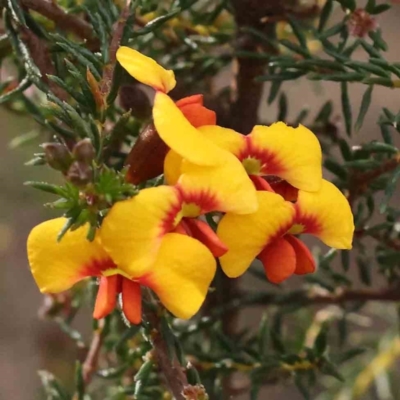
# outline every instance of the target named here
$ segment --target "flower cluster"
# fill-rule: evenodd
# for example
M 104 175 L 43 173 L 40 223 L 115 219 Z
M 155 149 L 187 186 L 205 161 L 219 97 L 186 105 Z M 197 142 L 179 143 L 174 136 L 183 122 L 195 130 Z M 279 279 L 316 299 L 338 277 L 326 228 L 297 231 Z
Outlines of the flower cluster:
M 263 263 L 268 280 L 277 284 L 294 274 L 305 274 L 315 271 L 315 263 L 309 250 L 296 236 L 301 233 L 310 233 L 329 246 L 341 249 L 350 249 L 354 230 L 353 217 L 347 200 L 335 186 L 322 178 L 321 153 L 319 142 L 312 132 L 302 126 L 291 128 L 280 122 L 268 126 L 255 126 L 251 133 L 245 136 L 232 130 L 217 126 L 215 113 L 203 106 L 202 96 L 191 96 L 175 103 L 167 94 L 176 84 L 173 72 L 166 70 L 153 60 L 130 48 L 122 47 L 116 52 L 119 63 L 138 81 L 156 90 L 152 115 L 156 130 L 169 149 L 164 162 L 165 185 L 143 189 L 134 197 L 114 204 L 98 230 L 93 241 L 85 240 L 85 226 L 68 232 L 59 243 L 55 238 L 66 221 L 62 217 L 42 223 L 33 229 L 28 240 L 28 256 L 33 275 L 42 293 L 53 293 L 66 290 L 85 277 L 99 277 L 99 287 L 94 312 L 94 318 L 103 318 L 116 307 L 117 294 L 121 294 L 122 310 L 129 321 L 136 324 L 141 321 L 141 285 L 150 288 L 170 312 L 180 318 L 190 318 L 198 311 L 205 298 L 216 271 L 216 258 L 219 258 L 223 271 L 230 277 L 241 276 L 256 258 Z M 216 232 L 205 222 L 210 213 L 219 220 Z

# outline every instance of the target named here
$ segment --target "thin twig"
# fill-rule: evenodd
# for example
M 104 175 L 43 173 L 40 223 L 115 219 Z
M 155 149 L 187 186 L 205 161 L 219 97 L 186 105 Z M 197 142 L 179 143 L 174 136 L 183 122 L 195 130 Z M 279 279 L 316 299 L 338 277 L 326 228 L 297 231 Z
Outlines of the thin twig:
M 400 165 L 400 154 L 396 154 L 395 156 L 389 159 L 384 162 L 378 167 L 372 170 L 368 171 L 364 173 L 354 172 L 351 178 L 350 191 L 348 198 L 350 205 L 353 205 L 357 197 L 363 194 L 368 188 L 371 182 L 384 174 L 392 171 Z
M 126 23 L 130 15 L 130 0 L 128 0 L 125 5 L 118 20 L 115 24 L 113 28 L 113 36 L 112 36 L 109 48 L 109 63 L 105 66 L 103 74 L 102 81 L 100 85 L 100 90 L 103 95 L 107 96 L 111 88 L 112 82 L 116 61 L 116 53 L 120 44 L 123 34 Z
M 144 311 L 144 316 L 152 328 L 151 340 L 153 345 L 154 351 L 158 366 L 164 376 L 169 389 L 175 398 L 177 400 L 185 400 L 184 394 L 185 388 L 189 385 L 185 374 L 182 367 L 174 355 L 172 360 L 169 356 L 167 344 L 164 339 L 161 333 L 161 321 L 156 311 L 146 308 Z
M 103 332 L 104 324 L 104 320 L 100 320 L 98 328 L 94 331 L 91 343 L 84 362 L 83 361 L 82 370 L 84 383 L 87 385 L 91 380 L 97 368 L 101 348 L 103 343 L 104 337 Z
M 81 39 L 93 40 L 93 30 L 89 23 L 74 15 L 68 14 L 60 7 L 56 3 L 55 1 L 37 0 L 20 0 L 21 5 L 31 10 L 35 11 L 53 21 L 57 23 L 57 28 L 73 33 Z
M 35 35 L 32 31 L 25 27 L 21 25 L 20 30 L 22 39 L 29 49 L 30 55 L 33 60 L 35 64 L 38 68 L 42 76 L 42 80 L 49 86 L 52 91 L 59 99 L 64 100 L 68 100 L 68 94 L 54 82 L 48 79 L 48 75 L 55 75 L 55 69 L 51 59 L 50 53 L 47 44 L 41 39 Z

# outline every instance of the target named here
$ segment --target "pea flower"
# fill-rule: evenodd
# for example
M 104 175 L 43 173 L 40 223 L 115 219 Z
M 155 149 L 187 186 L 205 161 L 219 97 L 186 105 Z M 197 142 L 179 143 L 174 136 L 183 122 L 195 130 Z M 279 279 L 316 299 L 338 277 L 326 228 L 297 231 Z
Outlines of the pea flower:
M 265 190 L 265 185 L 270 186 L 274 191 L 283 195 L 294 202 L 297 197 L 297 189 L 314 192 L 320 189 L 322 180 L 322 155 L 319 141 L 311 131 L 302 125 L 296 128 L 289 127 L 284 122 L 278 122 L 268 126 L 255 126 L 250 134 L 245 136 L 231 129 L 214 126 L 201 126 L 198 130 L 205 137 L 221 148 L 236 156 L 242 164 L 258 190 Z M 164 165 L 164 174 L 171 185 L 178 180 L 182 171 L 182 157 L 171 151 L 167 155 Z
M 175 156 L 183 160 L 179 166 L 179 178 L 174 181 L 177 185 L 183 204 L 190 204 L 196 206 L 204 212 L 217 209 L 223 212 L 233 212 L 242 214 L 254 212 L 257 208 L 255 190 L 242 165 L 230 152 L 216 145 L 195 127 L 201 124 L 215 122 L 215 115 L 203 107 L 200 96 L 193 96 L 181 100 L 177 104 L 166 94 L 175 87 L 176 82 L 173 71 L 165 69 L 152 59 L 132 49 L 123 46 L 118 49 L 117 54 L 118 61 L 127 72 L 139 81 L 155 89 L 156 93 L 154 101 L 153 112 L 154 123 L 159 135 L 171 150 L 171 159 Z
M 115 251 L 115 241 L 108 242 L 102 241 L 101 228 L 92 242 L 86 239 L 87 227 L 83 226 L 73 231 L 68 231 L 59 243 L 56 236 L 66 222 L 66 218 L 58 218 L 41 223 L 30 232 L 27 245 L 29 261 L 32 273 L 39 288 L 43 293 L 57 293 L 70 289 L 75 283 L 88 277 L 99 277 L 99 288 L 92 317 L 97 319 L 105 317 L 116 307 L 117 294 L 121 293 L 122 309 L 127 319 L 135 325 L 141 322 L 141 286 L 149 287 L 156 293 L 160 300 L 171 313 L 180 318 L 188 319 L 197 312 L 204 300 L 209 286 L 214 276 L 216 268 L 215 259 L 205 246 L 193 238 L 173 233 L 165 235 L 152 265 L 147 267 L 125 269 L 109 255 L 106 249 Z M 130 248 L 130 243 L 118 243 L 118 250 L 123 251 L 117 260 L 124 260 L 124 256 L 135 257 Z M 141 226 L 130 226 L 131 229 L 140 230 Z M 126 223 L 120 229 L 127 229 Z
M 255 213 L 248 215 L 240 215 L 226 214 L 219 223 L 217 231 L 218 236 L 230 250 L 220 258 L 221 266 L 225 273 L 230 277 L 238 277 L 246 271 L 255 258 L 259 259 L 263 264 L 268 279 L 274 283 L 279 283 L 294 274 L 304 274 L 314 272 L 315 264 L 312 256 L 308 248 L 295 235 L 306 233 L 317 237 L 328 246 L 339 249 L 351 249 L 354 226 L 352 212 L 347 200 L 341 192 L 330 182 L 322 179 L 322 186 L 318 192 L 310 192 L 299 190 L 296 203 L 291 203 L 278 194 L 268 191 L 257 191 L 259 207 Z

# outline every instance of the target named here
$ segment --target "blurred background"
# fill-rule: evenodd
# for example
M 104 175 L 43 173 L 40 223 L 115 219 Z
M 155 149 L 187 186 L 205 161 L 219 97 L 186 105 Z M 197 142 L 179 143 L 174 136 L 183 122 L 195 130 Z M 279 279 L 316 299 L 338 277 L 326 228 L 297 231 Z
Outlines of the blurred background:
M 55 215 L 43 207 L 43 203 L 51 200 L 51 196 L 46 196 L 38 191 L 23 185 L 25 181 L 45 179 L 55 181 L 57 176 L 44 167 L 29 167 L 24 165 L 38 149 L 39 138 L 16 148 L 15 136 L 31 132 L 32 137 L 39 133 L 37 125 L 32 121 L 4 107 L 0 109 L 1 132 L 0 139 L 0 256 L 1 260 L 0 279 L 0 377 L 0 399 L 32 400 L 45 398 L 40 392 L 40 380 L 36 370 L 49 370 L 64 382 L 71 382 L 73 378 L 73 363 L 79 351 L 73 341 L 61 331 L 56 323 L 38 318 L 39 309 L 43 306 L 43 299 L 34 283 L 28 267 L 26 253 L 26 238 L 31 228 L 38 223 Z M 283 86 L 289 100 L 289 116 L 294 117 L 305 105 L 309 107 L 311 117 L 315 115 L 323 103 L 329 99 L 333 99 L 335 115 L 341 118 L 340 94 L 339 85 L 330 83 L 318 84 L 303 79 Z M 382 107 L 388 106 L 395 110 L 400 101 L 400 91 L 375 87 L 372 103 L 361 131 L 351 139 L 355 145 L 379 137 L 376 122 Z M 375 303 L 365 309 L 365 320 L 357 320 L 356 340 L 367 339 L 369 331 L 385 330 L 387 322 L 396 318 L 397 306 L 391 303 Z M 388 61 L 399 61 L 400 5 L 394 5 L 393 9 L 377 18 L 389 46 Z M 273 400 L 286 399 L 295 400 L 303 398 L 289 381 L 287 386 L 269 386 L 262 398 Z M 258 309 L 241 315 L 240 325 L 249 327 L 258 325 L 262 310 Z M 358 109 L 361 97 L 365 88 L 354 83 L 351 87 L 351 97 L 354 111 Z M 274 121 L 277 115 L 276 107 L 267 107 L 265 100 L 260 111 L 263 120 Z M 80 330 L 90 335 L 90 319 L 82 315 L 76 320 Z M 221 86 L 228 84 L 230 71 L 226 71 L 219 79 Z M 242 284 L 248 288 L 261 281 L 254 282 L 248 275 Z M 385 376 L 378 377 L 378 390 L 385 390 Z M 384 399 L 400 399 L 400 392 L 393 394 L 388 393 Z M 340 390 L 335 398 L 339 400 L 347 397 L 341 397 Z M 378 398 L 372 393 L 368 398 Z M 297 285 L 294 279 L 289 285 Z M 375 287 L 379 287 L 379 282 L 374 282 Z M 322 393 L 319 399 L 326 398 Z

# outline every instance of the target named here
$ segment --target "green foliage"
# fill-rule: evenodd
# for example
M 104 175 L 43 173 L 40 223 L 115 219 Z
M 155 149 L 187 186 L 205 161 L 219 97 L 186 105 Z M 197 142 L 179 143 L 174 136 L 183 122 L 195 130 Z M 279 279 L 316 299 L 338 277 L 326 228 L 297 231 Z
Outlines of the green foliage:
M 224 0 L 207 1 L 131 1 L 119 42 L 144 52 L 175 72 L 186 93 L 204 92 L 218 108 L 218 116 L 226 120 L 231 88 L 215 91 L 210 80 L 237 57 L 261 68 L 255 82 L 269 82 L 268 106 L 277 101 L 277 119 L 294 125 L 305 124 L 319 137 L 324 155 L 324 167 L 333 177 L 334 182 L 347 196 L 355 214 L 356 233 L 353 252 L 333 250 L 324 253 L 318 246 L 313 253 L 319 265 L 316 273 L 303 278 L 296 288 L 269 286 L 263 272 L 254 264 L 249 272 L 262 289 L 242 290 L 237 296 L 221 299 L 214 292 L 221 292 L 221 282 L 217 274 L 205 312 L 189 322 L 174 320 L 151 298 L 144 302 L 144 319 L 140 326 L 127 326 L 117 310 L 104 320 L 104 326 L 94 325 L 94 337 L 99 341 L 104 362 L 92 372 L 97 382 L 91 385 L 83 362 L 75 364 L 75 386 L 66 388 L 49 371 L 38 372 L 47 400 L 134 399 L 153 400 L 169 398 L 154 350 L 154 342 L 161 337 L 171 364 L 178 362 L 193 390 L 202 391 L 204 386 L 210 399 L 222 399 L 232 373 L 246 375 L 250 383 L 243 390 L 253 399 L 262 398 L 263 386 L 293 382 L 305 399 L 316 398 L 317 388 L 322 389 L 321 399 L 333 399 L 339 393 L 349 393 L 357 386 L 356 379 L 373 356 L 379 355 L 379 332 L 365 333 L 365 309 L 370 310 L 368 294 L 375 300 L 397 300 L 390 297 L 400 284 L 400 258 L 399 211 L 391 201 L 400 177 L 400 156 L 395 135 L 400 134 L 400 112 L 383 108 L 379 118 L 376 139 L 367 143 L 362 136 L 364 122 L 376 93 L 375 86 L 396 90 L 400 87 L 400 64 L 386 60 L 387 44 L 379 27 L 371 30 L 363 37 L 352 37 L 348 21 L 358 6 L 355 0 L 327 0 L 314 18 L 300 18 L 292 9 L 284 22 L 291 35 L 268 34 L 257 26 L 235 26 L 232 2 Z M 44 145 L 26 165 L 51 167 L 59 172 L 63 184 L 34 181 L 25 184 L 55 196 L 55 200 L 45 206 L 59 211 L 68 219 L 58 237 L 87 223 L 89 240 L 93 240 L 97 229 L 112 205 L 137 194 L 140 188 L 159 185 L 162 176 L 144 183 L 139 187 L 126 182 L 127 169 L 124 165 L 129 151 L 149 121 L 132 107 L 126 110 L 118 97 L 121 87 L 130 86 L 139 91 L 137 84 L 115 61 L 115 49 L 111 45 L 120 22 L 123 2 L 108 0 L 63 1 L 61 10 L 90 27 L 90 37 L 30 11 L 17 0 L 3 2 L 5 35 L 0 37 L 0 60 L 11 64 L 18 80 L 0 82 L 0 103 L 12 112 L 29 114 L 39 125 Z M 341 110 L 334 109 L 332 100 L 322 104 L 319 110 L 301 109 L 295 117 L 290 113 L 293 100 L 284 92 L 285 84 L 301 78 L 322 83 L 335 81 L 340 92 Z M 55 297 L 47 315 L 81 348 L 89 348 L 83 337 L 72 325 L 80 306 L 93 301 L 94 280 L 77 286 L 69 294 L 71 308 Z M 245 328 L 236 332 L 227 332 L 227 321 L 241 311 L 262 306 L 264 311 L 258 329 Z M 373 16 L 385 12 L 391 6 L 369 0 L 364 10 Z M 365 87 L 359 108 L 355 107 L 350 91 L 355 83 Z M 27 31 L 36 37 L 45 51 L 38 57 L 26 36 Z M 388 291 L 372 293 L 376 277 L 387 284 Z M 14 147 L 38 136 L 30 133 L 13 141 Z M 256 46 L 238 46 L 236 41 L 254 41 Z M 337 23 L 331 24 L 334 11 L 342 14 Z M 154 326 L 150 313 L 157 315 L 159 326 Z M 384 371 L 386 378 L 394 385 L 395 377 Z M 310 40 L 318 43 L 317 51 L 310 46 Z M 215 228 L 211 213 L 206 220 Z M 149 100 L 141 93 L 141 105 Z M 385 313 L 374 317 L 381 320 L 387 318 Z

